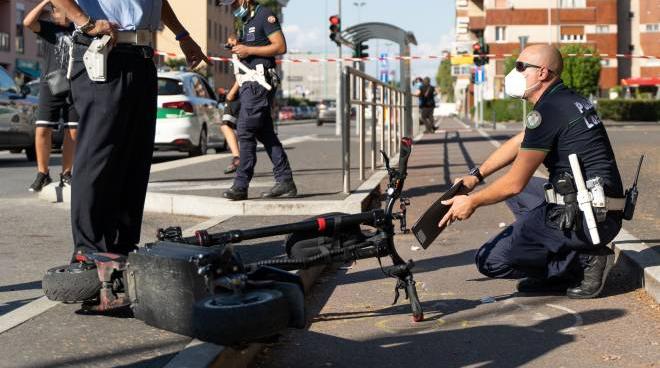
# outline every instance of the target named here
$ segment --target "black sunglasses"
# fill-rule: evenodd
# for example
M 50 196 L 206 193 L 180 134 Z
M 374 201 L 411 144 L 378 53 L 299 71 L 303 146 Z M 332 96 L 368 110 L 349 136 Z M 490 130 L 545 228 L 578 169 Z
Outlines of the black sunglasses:
M 539 66 L 525 62 L 517 61 L 515 63 L 515 68 L 518 72 L 522 72 L 526 70 L 526 69 L 530 67 L 539 69 L 543 67 Z M 546 68 L 550 73 L 554 73 L 553 71 L 546 67 Z

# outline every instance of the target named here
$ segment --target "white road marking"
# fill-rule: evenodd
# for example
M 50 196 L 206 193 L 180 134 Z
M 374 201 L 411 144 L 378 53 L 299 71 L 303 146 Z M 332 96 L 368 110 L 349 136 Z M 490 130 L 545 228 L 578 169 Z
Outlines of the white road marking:
M 50 301 L 44 296 L 23 306 L 13 310 L 1 316 L 0 317 L 0 334 L 19 325 L 37 316 L 60 303 L 58 302 Z
M 564 311 L 573 315 L 575 319 L 575 323 L 570 327 L 563 329 L 558 332 L 563 333 L 569 333 L 573 332 L 577 330 L 577 327 L 581 326 L 583 323 L 583 319 L 579 313 L 567 307 L 561 306 L 562 305 L 550 304 L 546 304 L 546 306 Z

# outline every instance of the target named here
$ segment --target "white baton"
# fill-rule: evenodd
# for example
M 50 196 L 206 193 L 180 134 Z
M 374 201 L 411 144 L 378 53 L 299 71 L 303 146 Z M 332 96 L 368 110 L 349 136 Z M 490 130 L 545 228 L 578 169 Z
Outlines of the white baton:
M 579 163 L 578 158 L 576 154 L 572 154 L 568 156 L 572 172 L 575 180 L 575 184 L 577 188 L 577 198 L 580 210 L 584 213 L 587 225 L 593 244 L 598 245 L 600 241 L 596 220 L 595 219 L 591 202 L 592 201 L 590 192 L 587 190 L 585 182 Z

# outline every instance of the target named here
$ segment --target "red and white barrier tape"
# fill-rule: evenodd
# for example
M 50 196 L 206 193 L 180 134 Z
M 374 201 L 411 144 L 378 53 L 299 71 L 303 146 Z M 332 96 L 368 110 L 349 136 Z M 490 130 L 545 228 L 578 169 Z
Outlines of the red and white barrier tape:
M 398 56 L 378 57 L 356 58 L 351 57 L 337 58 L 298 58 L 288 57 L 275 60 L 278 63 L 332 63 L 340 60 L 345 62 L 368 61 L 396 61 L 405 60 L 409 61 L 424 60 L 442 60 L 449 56 L 441 56 L 431 55 L 429 56 Z M 660 56 L 639 55 L 627 54 L 565 54 L 564 57 L 588 57 L 597 56 L 604 59 L 612 59 L 623 58 L 630 59 L 634 58 L 649 59 L 660 59 Z M 503 59 L 516 55 L 514 54 L 487 54 L 486 56 L 493 59 Z M 230 62 L 231 58 L 227 57 L 209 56 L 210 60 L 224 62 Z M 158 55 L 173 57 L 183 57 L 179 54 L 160 51 L 154 51 Z M 468 54 L 462 55 L 452 55 L 459 57 L 471 57 L 474 55 Z

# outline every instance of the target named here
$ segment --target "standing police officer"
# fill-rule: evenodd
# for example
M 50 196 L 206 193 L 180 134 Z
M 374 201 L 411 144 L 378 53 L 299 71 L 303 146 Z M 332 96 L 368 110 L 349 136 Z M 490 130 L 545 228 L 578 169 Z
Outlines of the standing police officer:
M 157 102 L 157 77 L 151 41 L 161 21 L 174 33 L 189 64 L 193 68 L 207 58 L 178 21 L 167 0 L 51 0 L 54 5 L 63 10 L 76 26 L 71 64 L 69 72 L 74 103 L 80 115 L 75 173 L 72 185 L 71 213 L 75 252 L 109 252 L 125 254 L 135 249 L 139 242 L 143 211 L 152 157 L 155 131 Z M 107 39 L 104 35 L 111 36 L 107 46 L 97 48 L 88 46 Z M 85 64 L 83 58 L 96 58 L 98 62 Z M 100 54 L 105 50 L 110 50 L 106 62 Z
M 576 153 L 582 163 L 585 180 L 598 178 L 602 180 L 605 194 L 613 203 L 623 196 L 622 183 L 608 135 L 591 102 L 566 87 L 560 78 L 563 66 L 562 58 L 557 49 L 548 45 L 535 45 L 526 48 L 520 55 L 513 70 L 505 78 L 505 90 L 511 97 L 526 99 L 534 103 L 534 109 L 526 119 L 526 129 L 496 150 L 479 168 L 475 168 L 463 180 L 469 192 L 486 177 L 512 163 L 509 171 L 484 189 L 471 195 L 460 195 L 446 202 L 452 207 L 440 222 L 440 226 L 469 218 L 476 208 L 506 200 L 516 216 L 516 222 L 481 247 L 476 256 L 476 264 L 482 274 L 493 278 L 522 279 L 517 285 L 520 292 L 562 291 L 572 298 L 592 298 L 600 294 L 613 261 L 612 251 L 604 245 L 594 245 L 590 234 L 578 208 L 575 183 L 568 156 Z M 601 214 L 597 226 L 602 244 L 607 244 L 616 236 L 622 225 L 622 208 L 618 207 Z M 541 179 L 531 177 L 543 162 L 550 173 L 548 185 L 544 188 Z M 544 189 L 548 190 L 548 199 L 544 200 Z
M 275 56 L 281 55 L 287 52 L 286 42 L 277 17 L 267 8 L 258 4 L 253 0 L 218 0 L 218 5 L 231 5 L 234 16 L 242 20 L 242 30 L 237 44 L 233 45 L 232 51 L 252 70 L 263 71 L 265 79 L 273 89 L 269 91 L 256 81 L 244 81 L 240 87 L 239 96 L 241 105 L 237 125 L 240 153 L 240 164 L 232 187 L 222 195 L 231 200 L 247 200 L 248 187 L 253 175 L 256 162 L 256 140 L 262 142 L 272 162 L 276 185 L 268 192 L 262 193 L 262 198 L 287 197 L 296 197 L 297 191 L 289 162 L 285 151 L 274 130 L 271 112 L 276 85 L 279 81 L 275 71 Z

